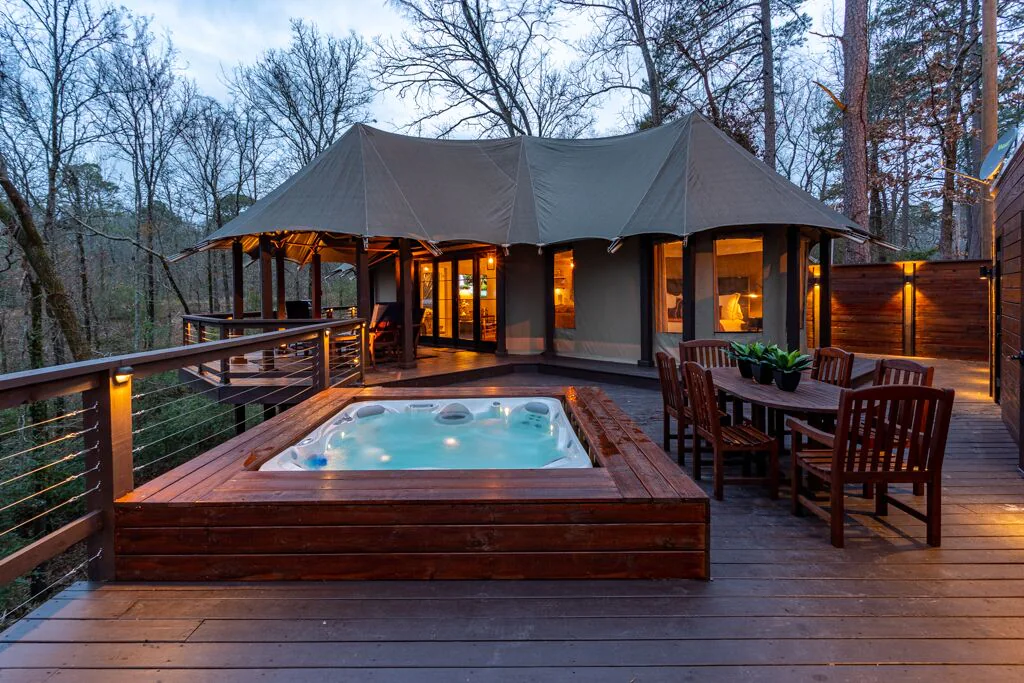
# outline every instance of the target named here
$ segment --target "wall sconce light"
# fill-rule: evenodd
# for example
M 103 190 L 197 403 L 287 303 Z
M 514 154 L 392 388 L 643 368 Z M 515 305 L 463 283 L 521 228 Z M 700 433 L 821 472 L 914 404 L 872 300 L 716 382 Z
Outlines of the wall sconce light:
M 994 276 L 994 270 L 992 266 L 982 265 L 979 269 L 979 275 L 981 279 L 988 280 Z
M 129 366 L 123 366 L 115 369 L 113 377 L 113 380 L 116 385 L 122 385 L 126 383 L 131 379 L 133 372 L 133 368 Z
M 494 256 L 488 256 L 487 260 L 487 264 L 489 268 L 494 266 Z

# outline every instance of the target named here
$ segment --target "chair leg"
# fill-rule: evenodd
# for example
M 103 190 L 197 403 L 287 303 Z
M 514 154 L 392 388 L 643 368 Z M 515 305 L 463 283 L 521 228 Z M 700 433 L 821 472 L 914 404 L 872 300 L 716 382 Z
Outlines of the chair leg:
M 771 500 L 777 500 L 779 496 L 779 482 L 780 478 L 779 471 L 779 460 L 778 447 L 777 443 L 772 443 L 768 456 L 769 457 L 768 466 L 769 490 L 769 495 Z
M 694 479 L 698 481 L 702 479 L 702 473 L 701 468 L 702 464 L 701 443 L 701 438 L 697 432 L 696 425 L 692 425 L 692 452 L 691 456 L 693 464 L 693 469 Z
M 831 542 L 834 547 L 839 548 L 844 548 L 844 531 L 845 509 L 844 490 L 841 481 L 834 478 L 830 486 L 830 514 Z
M 879 482 L 874 485 L 875 497 L 875 514 L 879 516 L 884 516 L 888 514 L 888 484 L 884 482 Z M 864 484 L 865 491 L 872 490 L 872 484 Z
M 724 453 L 721 449 L 716 447 L 714 450 L 713 461 L 713 481 L 714 495 L 715 499 L 720 501 L 724 499 Z
M 798 460 L 797 453 L 793 452 L 791 459 L 791 511 L 794 516 L 803 516 L 803 510 L 798 497 L 803 493 L 803 474 L 802 470 L 798 465 Z
M 927 506 L 926 511 L 927 523 L 927 542 L 930 546 L 939 547 L 941 544 L 941 484 L 937 479 L 927 484 Z
M 666 453 L 671 453 L 671 419 L 667 410 L 663 410 L 663 446 Z
M 913 483 L 913 494 L 916 496 L 925 496 L 925 485 L 921 483 Z
M 678 462 L 681 467 L 685 467 L 685 434 L 688 426 L 684 416 L 680 414 L 677 419 L 677 438 Z
M 863 484 L 863 497 L 869 500 L 874 497 L 874 490 L 871 484 Z

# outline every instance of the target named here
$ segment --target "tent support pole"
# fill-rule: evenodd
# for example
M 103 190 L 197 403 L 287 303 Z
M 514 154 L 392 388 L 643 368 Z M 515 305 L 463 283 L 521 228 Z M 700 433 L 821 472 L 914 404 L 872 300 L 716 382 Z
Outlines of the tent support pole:
M 270 238 L 265 235 L 259 235 L 260 283 L 261 316 L 264 320 L 274 318 L 273 309 L 274 305 L 273 298 L 272 271 L 272 246 Z M 261 371 L 273 370 L 274 364 L 274 351 L 266 350 L 261 353 Z
M 818 346 L 824 348 L 832 345 L 831 305 L 831 278 L 832 236 L 822 231 L 819 243 L 819 258 L 820 264 L 819 287 L 819 309 L 818 313 L 819 331 L 817 338 Z
M 786 230 L 786 339 L 788 350 L 801 348 L 800 339 L 800 320 L 801 302 L 799 262 L 799 229 L 793 225 L 789 225 Z
M 276 315 L 277 319 L 284 319 L 286 316 L 286 307 L 285 303 L 286 295 L 285 266 L 284 251 L 284 247 L 278 247 L 275 251 L 276 289 L 277 308 Z
M 554 333 L 555 327 L 554 271 L 554 250 L 550 247 L 544 248 L 543 257 L 544 284 L 543 288 L 544 294 L 545 329 L 544 334 L 544 355 L 555 355 Z
M 499 250 L 495 252 L 496 308 L 496 356 L 507 356 L 506 319 L 506 301 L 507 271 L 506 256 Z
M 637 364 L 642 367 L 653 367 L 653 257 L 654 248 L 653 241 L 650 235 L 641 235 L 640 240 L 639 263 L 640 287 L 640 357 Z
M 401 343 L 402 351 L 400 367 L 404 369 L 416 367 L 414 317 L 415 302 L 413 293 L 414 267 L 409 238 L 399 238 L 399 288 L 398 297 L 401 304 L 403 318 Z
M 683 299 L 683 341 L 690 341 L 696 339 L 695 302 L 696 278 L 693 239 L 684 240 L 683 253 L 683 285 L 682 289 Z
M 322 312 L 322 261 L 321 254 L 319 252 L 312 254 L 311 269 L 312 309 L 312 318 L 319 319 L 323 317 Z
M 366 250 L 363 245 L 361 240 L 357 240 L 356 247 L 356 252 L 357 316 L 368 322 L 371 316 L 370 293 L 370 281 L 368 263 L 368 255 Z
M 235 240 L 232 244 L 232 317 L 237 320 L 243 319 L 245 311 L 244 296 L 243 255 L 243 250 L 241 240 Z

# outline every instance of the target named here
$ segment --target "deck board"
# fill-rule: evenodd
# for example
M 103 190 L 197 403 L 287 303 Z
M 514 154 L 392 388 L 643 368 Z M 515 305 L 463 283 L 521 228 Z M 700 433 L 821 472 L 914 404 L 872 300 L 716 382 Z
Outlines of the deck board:
M 346 582 L 336 583 L 76 584 L 0 636 L 0 681 L 171 681 L 216 680 L 221 682 L 358 680 L 401 683 L 459 680 L 508 682 L 581 680 L 590 682 L 839 680 L 964 681 L 1024 680 L 1024 483 L 1016 473 L 1016 447 L 1000 421 L 999 407 L 985 401 L 976 383 L 981 365 L 942 363 L 936 383 L 959 390 L 944 476 L 944 547 L 934 550 L 924 545 L 924 525 L 897 511 L 882 521 L 867 513 L 871 506 L 852 497 L 846 549 L 829 546 L 827 525 L 814 518 L 792 518 L 785 502 L 770 502 L 759 487 L 727 487 L 725 501 L 712 503 L 712 581 Z M 660 433 L 660 411 L 655 391 L 606 388 L 632 419 L 653 435 Z M 227 511 L 209 511 L 184 518 L 198 530 L 211 515 L 230 520 Z M 900 497 L 919 504 L 907 490 Z

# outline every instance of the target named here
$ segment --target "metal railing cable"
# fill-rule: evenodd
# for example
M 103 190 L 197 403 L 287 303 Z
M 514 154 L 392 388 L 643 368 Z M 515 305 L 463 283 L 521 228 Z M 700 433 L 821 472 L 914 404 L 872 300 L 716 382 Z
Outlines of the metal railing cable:
M 98 471 L 99 465 L 97 464 L 91 469 L 69 476 L 58 482 L 47 487 L 34 492 L 16 501 L 0 507 L 0 514 L 23 503 L 38 497 L 55 489 L 82 478 L 93 472 Z
M 35 429 L 65 419 L 77 416 L 93 410 L 97 407 L 95 403 L 91 406 L 67 412 L 54 417 L 23 425 L 5 432 L 0 432 L 0 441 L 4 440 L 9 436 L 13 434 L 23 432 L 30 429 Z
M 17 605 L 11 608 L 5 608 L 2 615 L 0 615 L 0 623 L 5 624 L 10 620 L 11 616 L 53 589 L 79 572 L 92 562 L 102 557 L 102 548 L 95 553 L 95 554 L 81 562 L 49 584 Z
M 82 499 L 91 493 L 99 490 L 100 486 L 97 484 L 87 490 L 73 496 L 58 504 L 52 506 L 34 516 L 20 522 L 0 533 L 0 539 L 11 533 L 57 510 Z
M 79 437 L 96 430 L 95 426 L 62 435 L 42 444 L 35 445 L 21 451 L 5 455 L 0 457 L 0 463 L 16 457 L 23 456 L 35 451 L 66 441 Z
M 74 452 L 68 454 L 50 462 L 37 467 L 31 470 L 19 474 L 1 482 L 0 483 L 0 488 L 30 476 L 46 470 L 57 465 L 70 461 L 76 458 L 96 449 L 95 445 L 87 448 Z

